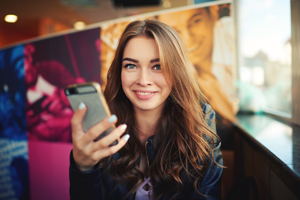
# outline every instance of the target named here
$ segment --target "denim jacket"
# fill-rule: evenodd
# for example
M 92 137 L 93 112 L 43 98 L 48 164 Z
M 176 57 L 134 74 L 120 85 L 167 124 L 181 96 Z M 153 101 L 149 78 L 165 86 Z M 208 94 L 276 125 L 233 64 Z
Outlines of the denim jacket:
M 75 163 L 71 150 L 70 159 L 69 177 L 70 183 L 70 194 L 71 200 L 122 200 L 129 190 L 129 188 L 125 185 L 118 184 L 116 188 L 116 183 L 110 176 L 107 171 L 102 175 L 102 169 L 98 163 L 92 171 L 85 172 L 81 172 L 75 167 Z M 217 165 L 212 161 L 210 166 L 209 166 L 202 179 L 198 189 L 203 194 L 201 195 L 195 190 L 192 182 L 187 182 L 184 173 L 182 180 L 184 187 L 184 191 L 175 198 L 178 199 L 209 199 L 213 200 L 217 199 L 221 199 L 221 180 L 223 168 Z M 205 120 L 212 130 L 216 131 L 215 126 L 215 113 L 209 104 L 203 104 L 202 108 L 205 115 Z M 146 147 L 149 164 L 150 167 L 155 157 L 153 140 L 153 136 L 147 140 Z M 215 160 L 219 165 L 223 166 L 223 160 L 221 152 L 221 143 L 220 141 L 214 149 L 214 156 Z M 169 200 L 177 192 L 175 191 L 165 195 L 162 199 Z M 126 200 L 136 200 L 136 192 L 127 197 Z M 118 152 L 112 156 L 114 157 L 118 157 Z

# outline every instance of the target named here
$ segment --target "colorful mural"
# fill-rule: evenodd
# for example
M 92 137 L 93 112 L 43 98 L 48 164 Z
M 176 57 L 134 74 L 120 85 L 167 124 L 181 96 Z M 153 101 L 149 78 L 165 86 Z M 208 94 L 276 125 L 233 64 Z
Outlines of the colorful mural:
M 138 19 L 155 18 L 172 26 L 182 37 L 187 46 L 190 60 L 194 67 L 194 72 L 204 95 L 217 113 L 217 127 L 219 134 L 225 134 L 219 130 L 227 131 L 234 119 L 236 109 L 233 102 L 234 96 L 234 89 L 233 85 L 235 70 L 233 62 L 234 56 L 234 44 L 233 23 L 230 4 L 214 3 L 208 7 L 198 6 L 164 11 L 126 18 L 113 22 L 103 22 L 96 28 L 70 33 L 38 40 L 9 48 L 0 50 L 0 199 L 68 199 L 68 175 L 69 155 L 72 145 L 70 122 L 73 112 L 64 93 L 64 88 L 70 84 L 94 81 L 101 83 L 104 89 L 106 81 L 106 76 L 114 55 L 121 32 L 130 21 Z
M 0 51 L 0 199 L 29 199 L 29 185 L 28 162 L 27 134 L 26 119 L 25 112 L 26 108 L 24 76 L 24 46 L 22 45 L 17 46 Z

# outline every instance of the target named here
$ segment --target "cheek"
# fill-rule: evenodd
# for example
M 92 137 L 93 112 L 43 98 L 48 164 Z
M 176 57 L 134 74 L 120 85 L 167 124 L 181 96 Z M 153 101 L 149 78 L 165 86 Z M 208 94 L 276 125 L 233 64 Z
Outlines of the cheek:
M 126 72 L 122 71 L 121 74 L 121 81 L 123 89 L 124 90 L 131 85 L 133 81 L 132 82 L 132 77 L 128 74 Z
M 169 92 L 170 90 L 171 92 L 171 78 L 167 77 L 167 80 L 165 76 L 161 74 L 162 75 L 158 76 L 155 77 L 156 81 L 155 81 L 159 87 L 163 88 L 164 90 Z
M 204 28 L 202 28 L 200 23 L 196 25 L 195 25 L 190 28 L 189 29 L 190 33 L 194 36 L 201 36 L 205 30 L 202 29 Z
M 205 25 L 205 32 L 204 32 L 207 38 L 212 38 L 213 34 L 213 23 L 211 21 L 207 21 Z
M 126 81 L 125 80 L 124 74 L 122 70 L 121 75 L 121 82 L 123 90 L 124 90 L 124 85 Z

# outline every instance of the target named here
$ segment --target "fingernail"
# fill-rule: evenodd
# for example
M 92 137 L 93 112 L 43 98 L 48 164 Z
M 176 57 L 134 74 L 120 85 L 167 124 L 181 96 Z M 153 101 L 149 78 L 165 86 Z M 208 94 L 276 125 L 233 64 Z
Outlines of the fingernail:
M 124 140 L 127 141 L 128 141 L 129 137 L 130 138 L 129 134 L 127 134 L 124 136 Z
M 120 127 L 123 132 L 127 127 L 127 125 L 126 124 L 122 124 L 124 125 L 120 125 L 122 126 Z
M 113 123 L 117 118 L 116 115 L 112 114 L 114 115 L 111 115 L 109 119 L 108 118 L 109 123 Z
M 85 105 L 82 101 L 79 105 L 79 109 L 82 110 L 85 106 Z

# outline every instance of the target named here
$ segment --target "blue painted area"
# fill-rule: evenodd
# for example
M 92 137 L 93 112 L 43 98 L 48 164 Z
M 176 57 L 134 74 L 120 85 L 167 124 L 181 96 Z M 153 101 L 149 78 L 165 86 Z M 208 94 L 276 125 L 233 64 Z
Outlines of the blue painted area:
M 26 104 L 24 68 L 24 45 L 21 45 L 0 51 L 0 200 L 17 199 L 30 199 L 29 190 L 28 152 L 27 141 L 26 110 Z
M 198 4 L 203 3 L 217 1 L 215 0 L 194 0 L 194 4 Z
M 25 83 L 24 78 L 24 45 L 18 46 L 0 51 L 0 138 L 3 138 L 15 140 L 27 140 L 26 115 Z

